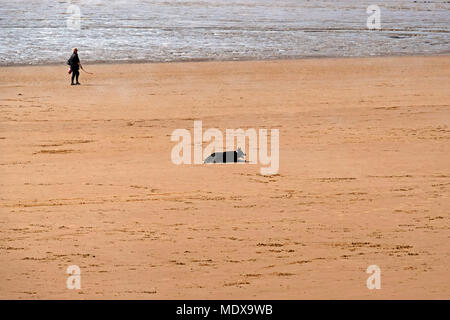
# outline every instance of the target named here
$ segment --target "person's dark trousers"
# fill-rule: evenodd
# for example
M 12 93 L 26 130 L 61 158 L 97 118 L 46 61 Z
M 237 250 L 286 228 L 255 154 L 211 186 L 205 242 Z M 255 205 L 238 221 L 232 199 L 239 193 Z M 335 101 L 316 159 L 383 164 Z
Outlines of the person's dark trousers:
M 72 72 L 71 83 L 74 84 L 74 79 L 76 79 L 76 83 L 79 83 L 78 79 L 79 77 L 79 70 L 73 70 Z

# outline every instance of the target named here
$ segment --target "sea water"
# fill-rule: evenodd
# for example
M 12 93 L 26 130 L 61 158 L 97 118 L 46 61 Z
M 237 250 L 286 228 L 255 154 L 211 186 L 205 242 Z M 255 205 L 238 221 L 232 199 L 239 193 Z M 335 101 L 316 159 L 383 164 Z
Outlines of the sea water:
M 78 47 L 81 61 L 100 62 L 214 60 L 272 59 L 299 57 L 314 57 L 367 56 L 416 54 L 450 54 L 450 1 L 432 1 L 392 0 L 378 1 L 344 0 L 232 0 L 109 0 L 0 0 L 0 65 L 21 64 L 65 63 L 73 47 Z M 380 30 L 369 30 L 367 20 L 371 14 L 366 12 L 368 5 L 377 5 L 380 10 Z

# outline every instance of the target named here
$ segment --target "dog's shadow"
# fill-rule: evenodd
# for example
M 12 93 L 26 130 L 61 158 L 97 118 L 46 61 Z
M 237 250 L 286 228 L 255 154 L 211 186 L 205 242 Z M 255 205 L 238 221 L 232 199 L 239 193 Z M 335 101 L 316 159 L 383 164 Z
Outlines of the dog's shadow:
M 224 161 L 218 162 L 204 162 L 204 164 L 225 164 L 242 163 L 249 163 L 249 161 L 241 159 L 237 159 L 237 161 L 230 161 L 222 162 Z

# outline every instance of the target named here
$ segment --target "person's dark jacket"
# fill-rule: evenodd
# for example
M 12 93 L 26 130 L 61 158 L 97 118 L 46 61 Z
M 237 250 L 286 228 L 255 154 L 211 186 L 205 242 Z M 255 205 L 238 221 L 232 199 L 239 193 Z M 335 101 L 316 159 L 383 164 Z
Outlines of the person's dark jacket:
M 79 54 L 73 53 L 70 58 L 69 57 L 68 63 L 73 71 L 75 71 L 79 70 L 79 63 L 80 61 L 78 55 Z

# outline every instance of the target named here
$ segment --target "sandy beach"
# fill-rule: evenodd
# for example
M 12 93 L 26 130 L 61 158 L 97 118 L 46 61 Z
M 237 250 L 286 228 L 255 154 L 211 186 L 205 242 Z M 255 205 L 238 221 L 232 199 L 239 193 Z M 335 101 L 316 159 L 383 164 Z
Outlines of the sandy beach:
M 0 67 L 0 208 L 0 299 L 107 299 L 114 298 L 137 299 L 394 299 L 448 299 L 450 295 L 450 159 L 450 56 L 416 57 L 353 58 L 264 61 L 84 65 L 93 75 L 81 73 L 81 86 L 71 86 L 66 66 Z M 171 162 L 171 133 L 178 128 L 193 130 L 194 120 L 201 120 L 205 129 L 280 129 L 280 164 L 278 175 L 262 176 L 259 164 L 176 165 Z M 81 290 L 70 290 L 66 288 L 66 267 L 77 264 L 81 270 Z M 381 270 L 381 290 L 369 290 L 366 285 L 368 265 L 378 265 Z

